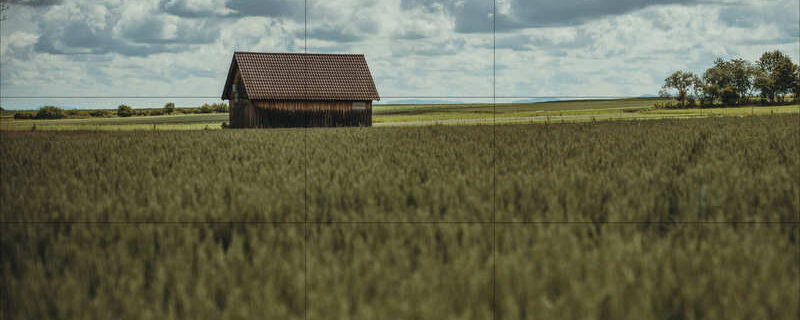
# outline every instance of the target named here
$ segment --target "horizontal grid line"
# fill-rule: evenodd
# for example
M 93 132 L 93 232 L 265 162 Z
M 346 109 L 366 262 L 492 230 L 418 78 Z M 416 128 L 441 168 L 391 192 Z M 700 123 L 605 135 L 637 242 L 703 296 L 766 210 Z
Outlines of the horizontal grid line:
M 447 98 L 472 99 L 488 99 L 492 98 L 507 99 L 598 99 L 614 99 L 637 98 L 646 98 L 648 97 L 630 96 L 571 96 L 567 95 L 555 96 L 462 96 L 444 95 L 440 96 L 436 95 L 434 96 L 381 96 L 380 99 L 443 99 Z M 0 99 L 218 99 L 222 100 L 220 96 L 0 96 Z
M 60 224 L 91 225 L 144 225 L 149 224 L 156 225 L 160 224 L 167 225 L 193 225 L 216 224 L 241 224 L 264 225 L 302 225 L 306 224 L 325 225 L 404 225 L 427 225 L 450 224 L 479 225 L 490 225 L 494 224 L 503 225 L 549 225 L 554 224 L 577 225 L 583 224 L 588 225 L 646 225 L 650 224 L 661 225 L 724 225 L 733 224 L 756 225 L 800 225 L 800 221 L 695 221 L 616 221 L 602 222 L 580 221 L 523 221 L 519 222 L 507 221 L 387 221 L 334 221 L 330 222 L 298 221 L 277 222 L 263 221 L 104 221 L 7 221 L 0 223 L 0 225 L 38 225 L 49 224 L 56 225 Z

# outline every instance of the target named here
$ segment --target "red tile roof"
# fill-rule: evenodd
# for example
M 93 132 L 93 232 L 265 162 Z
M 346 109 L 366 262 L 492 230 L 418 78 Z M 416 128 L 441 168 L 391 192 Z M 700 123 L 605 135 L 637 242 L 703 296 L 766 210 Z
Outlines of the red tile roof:
M 363 54 L 322 54 L 235 52 L 221 99 L 229 99 L 231 87 L 236 68 L 240 71 L 248 99 L 323 100 L 379 100 L 379 96 Z

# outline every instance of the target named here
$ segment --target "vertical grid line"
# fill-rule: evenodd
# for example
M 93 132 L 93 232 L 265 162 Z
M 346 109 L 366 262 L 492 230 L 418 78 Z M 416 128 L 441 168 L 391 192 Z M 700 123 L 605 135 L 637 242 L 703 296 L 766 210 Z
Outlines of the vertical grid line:
M 309 320 L 309 303 L 308 298 L 309 276 L 308 260 L 309 250 L 308 210 L 308 168 L 309 164 L 308 147 L 308 120 L 306 118 L 304 132 L 304 193 L 304 233 L 304 319 Z M 304 0 L 304 54 L 307 54 L 308 22 L 307 0 Z M 308 69 L 306 64 L 304 78 L 306 91 L 306 95 L 308 95 Z
M 496 319 L 497 310 L 496 293 L 496 258 L 497 254 L 496 243 L 496 198 L 497 192 L 496 188 L 497 176 L 497 153 L 496 130 L 496 4 L 497 0 L 493 0 L 492 13 L 492 108 L 493 112 L 492 125 L 492 201 L 492 222 L 491 226 L 492 244 L 492 282 L 491 303 L 492 319 Z

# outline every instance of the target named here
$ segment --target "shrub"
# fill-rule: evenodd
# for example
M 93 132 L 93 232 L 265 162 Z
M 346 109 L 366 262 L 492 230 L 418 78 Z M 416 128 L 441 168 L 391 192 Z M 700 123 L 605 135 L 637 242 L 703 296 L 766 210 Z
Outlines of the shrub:
M 120 117 L 128 117 L 133 115 L 134 114 L 134 110 L 130 106 L 124 105 L 119 105 L 117 109 L 117 115 Z
M 154 116 L 159 116 L 165 114 L 165 111 L 162 109 L 154 109 L 149 111 L 149 115 Z
M 737 104 L 737 100 L 738 101 L 740 97 L 735 88 L 731 86 L 726 86 L 721 90 L 720 94 L 720 98 L 723 104 L 724 105 L 729 106 Z
M 34 115 L 26 112 L 22 113 L 17 112 L 17 113 L 14 114 L 14 118 L 17 119 L 34 119 Z
M 212 106 L 207 104 L 203 104 L 200 108 L 200 113 L 210 113 L 214 112 L 214 107 Z
M 655 109 L 674 109 L 679 107 L 672 101 L 665 101 L 660 103 L 658 102 L 655 103 L 654 106 Z
M 709 107 L 713 107 L 713 100 L 707 97 L 701 97 L 699 100 L 699 106 L 702 108 Z
M 228 105 L 225 103 L 215 103 L 214 105 L 213 103 L 214 110 L 215 112 L 222 113 L 228 113 Z
M 49 106 L 45 106 L 40 108 L 35 117 L 37 119 L 60 119 L 65 117 L 64 110 L 57 107 Z
M 163 114 L 171 114 L 175 112 L 175 104 L 172 102 L 168 102 L 170 103 L 166 103 L 163 108 Z
M 108 111 L 104 110 L 93 110 L 89 112 L 89 115 L 92 117 L 105 117 L 109 115 Z

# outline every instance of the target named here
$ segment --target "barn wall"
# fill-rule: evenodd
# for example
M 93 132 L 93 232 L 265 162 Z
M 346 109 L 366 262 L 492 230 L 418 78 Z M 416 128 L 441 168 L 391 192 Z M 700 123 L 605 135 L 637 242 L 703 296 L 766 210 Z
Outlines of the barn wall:
M 352 110 L 353 101 L 309 101 L 287 100 L 250 100 L 240 99 L 240 105 L 230 104 L 230 122 L 232 128 L 286 127 L 331 127 L 354 126 L 372 126 L 372 101 L 357 101 L 365 103 L 365 110 Z
M 246 99 L 239 99 L 239 103 L 236 103 L 232 100 L 228 100 L 229 110 L 229 122 L 231 128 L 248 128 L 256 126 L 255 117 L 255 109 L 250 100 Z
M 237 68 L 234 73 L 233 82 L 236 86 L 239 93 L 239 102 L 235 103 L 233 99 L 235 93 L 231 91 L 231 99 L 228 100 L 229 110 L 229 123 L 231 128 L 251 128 L 257 126 L 255 111 L 255 108 L 252 103 L 247 97 L 246 89 L 243 84 L 239 70 Z

